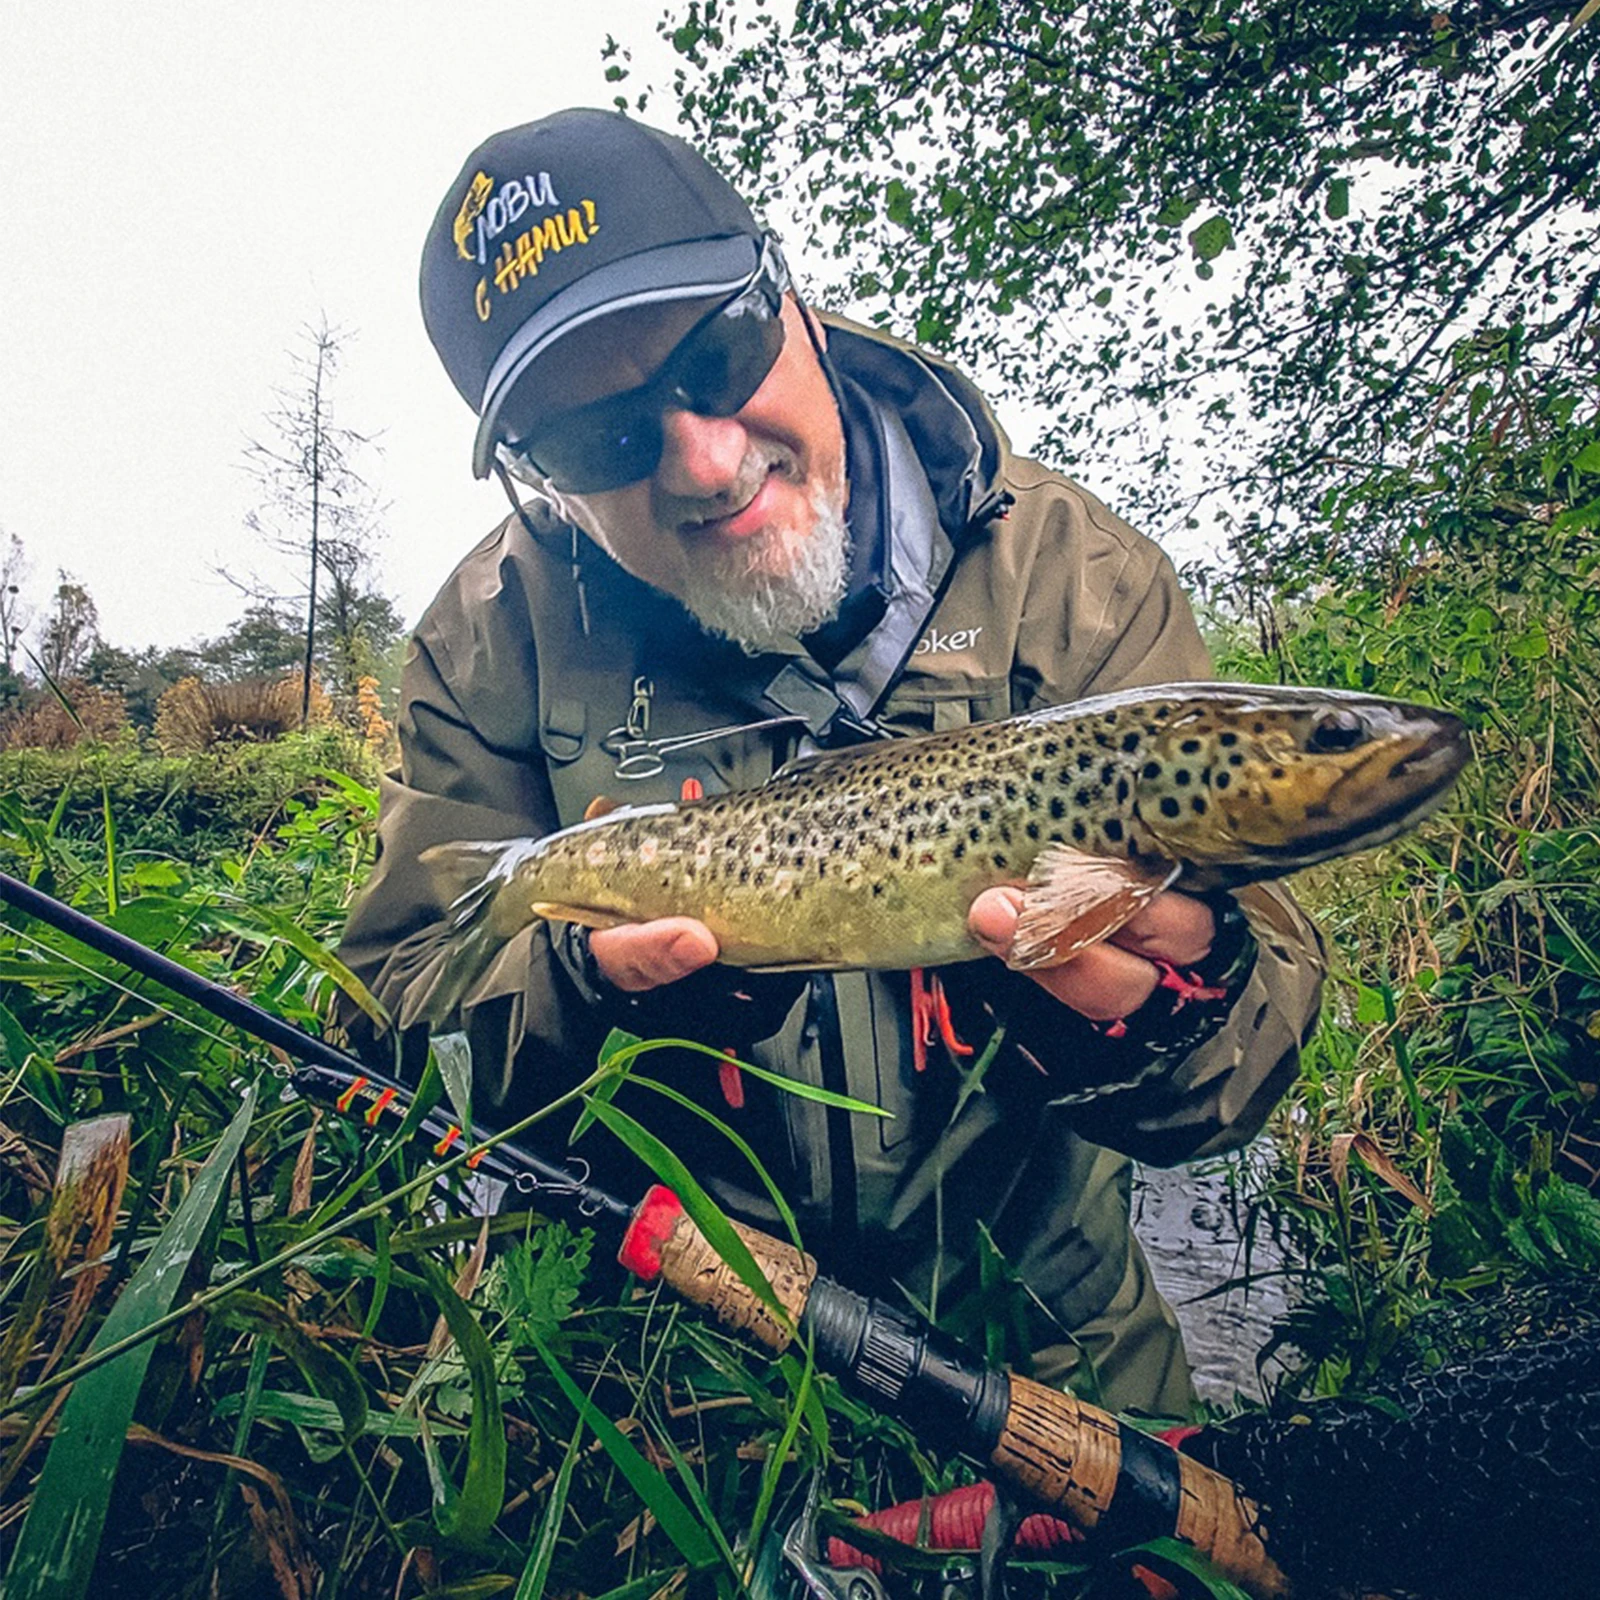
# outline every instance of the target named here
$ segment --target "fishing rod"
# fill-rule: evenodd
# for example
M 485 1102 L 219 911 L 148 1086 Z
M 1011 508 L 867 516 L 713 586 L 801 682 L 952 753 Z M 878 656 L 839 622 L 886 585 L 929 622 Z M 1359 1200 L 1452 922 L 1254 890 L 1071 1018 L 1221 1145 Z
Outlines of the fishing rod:
M 1076 1397 L 979 1361 L 924 1320 L 823 1276 L 814 1257 L 739 1222 L 731 1223 L 769 1284 L 780 1313 L 721 1258 L 669 1188 L 657 1185 L 633 1206 L 588 1181 L 588 1171 L 559 1166 L 508 1140 L 470 1156 L 467 1164 L 508 1184 L 522 1198 L 606 1229 L 617 1243 L 617 1261 L 642 1280 L 661 1282 L 726 1326 L 779 1355 L 798 1340 L 809 1342 L 819 1367 L 834 1374 L 846 1388 L 948 1450 L 964 1455 L 1047 1509 L 1056 1511 L 1085 1536 L 1085 1549 L 1112 1552 L 1164 1536 L 1192 1546 L 1255 1600 L 1286 1600 L 1290 1582 L 1266 1551 L 1260 1511 L 1228 1478 Z M 297 1094 L 372 1126 L 406 1116 L 414 1091 L 232 992 L 13 877 L 0 872 L 0 898 L 299 1061 L 288 1081 Z M 442 1158 L 462 1137 L 486 1138 L 430 1111 L 416 1130 Z

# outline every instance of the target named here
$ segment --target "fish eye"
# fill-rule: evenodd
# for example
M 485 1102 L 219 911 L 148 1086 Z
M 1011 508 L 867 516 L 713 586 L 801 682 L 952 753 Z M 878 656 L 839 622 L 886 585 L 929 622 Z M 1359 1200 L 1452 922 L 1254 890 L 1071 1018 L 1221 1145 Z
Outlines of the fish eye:
M 1338 752 L 1355 748 L 1366 742 L 1369 736 L 1363 721 L 1357 713 L 1347 708 L 1320 715 L 1312 726 L 1307 741 L 1307 748 L 1315 752 Z

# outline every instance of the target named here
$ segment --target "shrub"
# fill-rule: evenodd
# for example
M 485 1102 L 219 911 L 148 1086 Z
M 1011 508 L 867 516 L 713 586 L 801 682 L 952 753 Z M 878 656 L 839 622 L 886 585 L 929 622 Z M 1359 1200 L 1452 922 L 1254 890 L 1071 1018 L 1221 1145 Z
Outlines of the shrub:
M 152 852 L 199 864 L 223 854 L 247 852 L 258 838 L 283 822 L 291 803 L 312 804 L 328 789 L 327 771 L 345 771 L 371 785 L 377 771 L 364 743 L 344 728 L 323 727 L 266 742 L 225 745 L 183 756 L 156 755 L 127 745 L 92 752 L 31 749 L 0 752 L 0 790 L 29 814 L 43 819 L 62 804 L 54 832 L 65 848 L 96 857 L 103 848 L 106 805 L 114 819 L 122 852 Z
M 155 739 L 164 752 L 173 755 L 202 751 L 220 743 L 269 739 L 301 729 L 303 690 L 301 677 L 261 678 L 214 684 L 193 676 L 185 678 L 161 696 L 157 708 Z M 324 726 L 332 722 L 332 704 L 318 682 L 313 678 L 307 717 L 308 726 Z
M 130 724 L 122 694 L 78 680 L 70 680 L 60 687 L 66 703 L 52 694 L 35 694 L 0 718 L 0 750 L 40 749 L 47 750 L 69 750 L 84 742 L 110 743 L 129 732 Z
M 1322 1022 L 1277 1125 L 1281 1167 L 1259 1210 L 1288 1230 L 1306 1264 L 1304 1297 L 1284 1333 L 1308 1359 L 1302 1378 L 1322 1390 L 1362 1383 L 1429 1299 L 1507 1279 L 1550 1276 L 1589 1263 L 1549 1229 L 1549 1196 L 1587 1218 L 1600 1176 L 1600 726 L 1593 688 L 1600 679 L 1600 451 L 1592 409 L 1580 413 L 1569 396 L 1524 394 L 1504 415 L 1477 415 L 1453 438 L 1442 426 L 1418 468 L 1378 475 L 1349 493 L 1390 502 L 1411 522 L 1395 559 L 1354 581 L 1275 608 L 1256 641 L 1218 651 L 1224 675 L 1350 688 L 1452 707 L 1469 720 L 1476 756 L 1447 811 L 1389 850 L 1306 874 L 1296 887 L 1333 943 L 1333 971 Z M 1506 1174 L 1471 1229 L 1462 1226 L 1462 1151 L 1468 1141 L 1484 1169 Z

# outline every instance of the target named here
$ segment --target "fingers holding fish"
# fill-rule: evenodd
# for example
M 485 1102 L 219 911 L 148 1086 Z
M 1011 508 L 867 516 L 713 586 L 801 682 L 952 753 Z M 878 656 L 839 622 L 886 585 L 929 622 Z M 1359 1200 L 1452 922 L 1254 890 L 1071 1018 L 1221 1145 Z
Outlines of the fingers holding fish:
M 614 988 L 627 993 L 640 993 L 681 979 L 718 960 L 718 943 L 706 924 L 690 917 L 676 916 L 592 931 L 589 948 L 600 973 Z
M 1092 945 L 1063 963 L 1033 970 L 1026 974 L 1060 1002 L 1095 1022 L 1113 1022 L 1136 1012 L 1154 993 L 1162 976 L 1151 960 L 1121 947 L 1120 939 Z M 1023 898 L 1021 887 L 1001 886 L 984 892 L 974 902 L 967 921 L 970 934 L 991 954 L 1005 960 L 1011 949 Z M 1180 908 L 1176 912 L 1155 914 L 1155 921 L 1187 924 L 1193 919 Z M 1186 900 L 1210 916 L 1209 909 L 1191 897 L 1167 893 L 1158 899 Z M 1154 903 L 1146 912 L 1155 913 Z
M 1110 937 L 1109 942 L 1133 953 L 1180 968 L 1193 967 L 1204 961 L 1209 954 L 1217 932 L 1216 919 L 1211 907 L 1203 900 L 1178 892 L 1167 892 L 1159 895 Z

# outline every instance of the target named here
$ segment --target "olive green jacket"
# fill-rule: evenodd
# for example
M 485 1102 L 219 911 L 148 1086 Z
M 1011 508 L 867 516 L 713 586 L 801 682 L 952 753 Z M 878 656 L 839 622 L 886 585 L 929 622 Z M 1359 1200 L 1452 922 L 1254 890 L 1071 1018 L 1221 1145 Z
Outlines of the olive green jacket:
M 828 675 L 800 648 L 750 660 L 535 507 L 508 520 L 465 558 L 428 611 L 413 640 L 403 677 L 402 764 L 383 784 L 379 861 L 349 924 L 342 955 L 402 1024 L 415 1016 L 437 975 L 442 911 L 418 854 L 428 845 L 539 834 L 578 820 L 595 795 L 642 803 L 679 797 L 685 778 L 709 791 L 760 784 L 799 749 L 808 730 L 797 722 L 749 731 L 789 707 L 818 727 L 838 703 L 896 735 L 954 728 L 1139 684 L 1209 676 L 1209 659 L 1169 561 L 1089 494 L 1034 462 L 1014 457 L 972 386 L 944 364 L 843 323 L 830 326 L 830 355 L 880 403 L 892 510 L 893 572 L 883 622 Z M 1079 1330 L 1136 1302 L 1162 1325 L 1134 1337 L 1160 1350 L 1119 1390 L 1115 1359 L 1106 1398 L 1169 1407 L 1184 1390 L 1171 1320 L 1144 1278 L 1127 1220 L 1128 1166 L 1122 1155 L 1162 1165 L 1220 1151 L 1249 1140 L 1296 1071 L 1297 1047 L 1316 1016 L 1321 972 L 1318 937 L 1283 891 L 1258 888 L 1241 895 L 1259 948 L 1217 1029 L 1188 1055 L 1158 1057 L 1106 1037 L 997 962 L 970 962 L 945 974 L 957 1026 L 981 1048 L 998 1022 L 1008 1028 L 981 1090 L 961 1097 L 956 1065 L 936 1046 L 925 1073 L 914 1071 L 906 974 L 753 979 L 718 967 L 643 998 L 604 988 L 572 929 L 540 925 L 517 936 L 459 1007 L 472 1043 L 479 1112 L 501 1122 L 536 1106 L 583 1077 L 611 1026 L 730 1048 L 786 1077 L 885 1107 L 888 1119 L 846 1115 L 681 1052 L 642 1064 L 692 1094 L 747 1139 L 793 1205 L 828 1270 L 880 1290 L 891 1280 L 944 1307 L 976 1287 L 980 1228 L 1059 1327 L 1032 1340 L 1069 1352 L 1045 1363 L 1072 1365 L 1064 1330 Z M 702 1121 L 649 1094 L 624 1100 L 734 1209 L 760 1223 L 774 1210 L 743 1157 Z M 644 742 L 720 728 L 746 730 L 661 753 Z M 584 1152 L 609 1172 L 596 1132 Z

